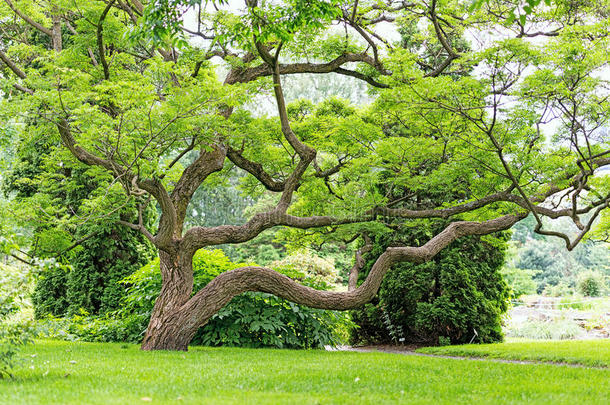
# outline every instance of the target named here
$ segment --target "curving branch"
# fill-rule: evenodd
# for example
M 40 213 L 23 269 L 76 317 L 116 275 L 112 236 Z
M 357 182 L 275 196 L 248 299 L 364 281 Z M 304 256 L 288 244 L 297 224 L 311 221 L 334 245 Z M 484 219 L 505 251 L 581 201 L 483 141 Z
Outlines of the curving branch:
M 186 215 L 187 208 L 190 201 L 195 192 L 208 176 L 215 172 L 220 171 L 223 167 L 226 155 L 226 151 L 224 147 L 220 145 L 215 145 L 210 152 L 202 149 L 198 158 L 186 168 L 178 181 L 171 194 L 171 200 L 176 210 L 177 220 L 177 225 L 179 229 L 178 235 L 182 233 L 182 228 Z
M 109 66 L 105 56 L 105 49 L 103 39 L 103 24 L 106 17 L 108 13 L 114 4 L 115 0 L 110 0 L 100 16 L 97 26 L 96 34 L 98 50 L 100 58 L 100 61 L 103 67 L 104 75 L 104 79 L 108 80 L 110 76 L 109 70 Z
M 229 146 L 227 149 L 227 156 L 231 162 L 240 168 L 248 172 L 261 182 L 261 183 L 267 190 L 275 192 L 283 192 L 285 185 L 285 181 L 278 181 L 274 179 L 266 172 L 261 164 L 247 159 L 238 151 Z
M 156 179 L 138 179 L 136 175 L 112 160 L 104 159 L 93 154 L 78 145 L 71 132 L 67 119 L 61 118 L 56 125 L 60 134 L 61 141 L 68 150 L 80 161 L 88 165 L 102 167 L 114 174 L 117 179 L 123 179 L 124 183 L 131 184 L 132 182 L 140 188 L 151 194 L 159 203 L 162 213 L 160 221 L 159 232 L 154 238 L 154 242 L 159 248 L 170 250 L 174 248 L 174 239 L 179 229 L 177 213 L 170 196 L 160 180 Z M 127 188 L 129 193 L 134 190 Z
M 21 79 L 26 79 L 27 77 L 25 73 L 0 49 L 0 59 L 13 73 L 13 74 Z M 14 83 L 13 86 L 16 89 L 20 91 L 31 95 L 35 92 L 19 83 Z
M 365 281 L 357 288 L 346 292 L 322 291 L 307 287 L 269 268 L 250 266 L 237 269 L 220 274 L 173 313 L 177 320 L 178 330 L 170 328 L 160 332 L 182 337 L 186 343 L 178 341 L 176 349 L 185 350 L 188 343 L 199 327 L 203 326 L 211 317 L 234 297 L 244 292 L 253 291 L 268 293 L 308 307 L 338 310 L 345 310 L 355 308 L 371 300 L 376 294 L 387 271 L 398 262 L 409 261 L 421 263 L 429 260 L 458 238 L 470 235 L 483 235 L 507 229 L 526 216 L 522 215 L 509 215 L 483 222 L 464 221 L 451 223 L 440 233 L 420 247 L 390 247 L 377 259 Z M 145 350 L 154 348 L 154 342 L 145 339 L 142 348 Z M 156 336 L 156 339 L 163 339 L 163 336 Z
M 365 75 L 359 72 L 346 69 L 340 67 L 334 70 L 334 73 L 341 74 L 347 76 L 353 77 L 360 80 L 364 81 L 368 83 L 374 87 L 381 88 L 390 88 L 390 86 L 384 83 L 377 81 L 373 77 Z
M 369 82 L 372 86 L 386 88 L 388 86 L 360 73 L 346 69 L 343 66 L 348 63 L 353 62 L 361 62 L 377 68 L 378 66 L 373 58 L 369 55 L 365 53 L 344 53 L 331 61 L 324 63 L 302 63 L 278 64 L 280 75 L 309 73 L 313 74 L 336 73 L 354 77 Z M 253 81 L 260 77 L 268 77 L 273 75 L 273 69 L 267 62 L 253 67 L 241 68 L 237 68 L 231 71 L 225 80 L 225 84 L 245 83 Z M 385 69 L 379 72 L 384 75 L 388 75 L 391 73 Z
M 445 208 L 415 210 L 403 208 L 376 207 L 360 215 L 354 215 L 348 218 L 338 218 L 330 216 L 321 216 L 301 217 L 289 215 L 277 209 L 268 212 L 257 214 L 244 225 L 224 225 L 210 228 L 202 227 L 195 227 L 188 230 L 184 236 L 183 243 L 189 251 L 209 246 L 242 243 L 252 239 L 265 230 L 277 226 L 286 226 L 301 229 L 307 229 L 366 222 L 374 220 L 379 216 L 408 219 L 441 218 L 446 219 L 457 215 L 475 211 L 495 203 L 504 202 L 511 203 L 530 212 L 534 212 L 552 218 L 569 217 L 573 214 L 571 208 L 559 209 L 552 209 L 533 203 L 542 203 L 560 190 L 551 186 L 547 192 L 530 199 L 529 205 L 521 196 L 514 194 L 514 186 L 510 186 L 507 190 L 489 195 L 480 199 Z M 605 207 L 610 199 L 610 195 L 609 198 L 600 199 L 578 210 L 578 214 L 585 214 Z
M 138 204 L 138 224 L 133 224 L 129 222 L 121 220 L 116 221 L 118 224 L 123 225 L 140 232 L 150 241 L 154 244 L 155 242 L 155 238 L 145 226 L 143 220 L 143 213 L 144 207 L 142 204 Z M 81 244 L 81 241 L 77 242 Z
M 300 217 L 287 214 L 280 209 L 275 209 L 270 211 L 254 215 L 249 221 L 242 225 L 224 225 L 213 227 L 193 227 L 186 231 L 182 240 L 181 245 L 188 251 L 194 252 L 201 248 L 209 246 L 214 246 L 222 244 L 235 244 L 245 242 L 251 240 L 265 230 L 278 226 L 285 226 L 300 229 L 306 229 L 357 223 L 369 221 L 373 219 L 371 215 L 356 216 L 349 218 L 336 218 L 329 216 L 320 216 Z
M 503 201 L 507 201 L 512 198 L 511 193 L 515 187 L 511 186 L 507 190 L 487 196 L 483 198 L 470 202 L 446 208 L 436 209 L 414 210 L 403 208 L 397 208 L 377 207 L 372 210 L 372 213 L 383 216 L 413 219 L 422 218 L 448 218 L 452 216 L 472 211 L 486 206 L 493 203 Z
M 284 191 L 286 182 L 285 180 L 280 181 L 276 180 L 268 173 L 263 168 L 262 164 L 246 159 L 242 154 L 242 153 L 228 146 L 227 151 L 227 156 L 232 163 L 254 176 L 267 190 L 274 192 L 280 192 Z M 327 179 L 334 174 L 338 173 L 345 163 L 342 159 L 339 159 L 339 163 L 332 167 L 326 170 L 321 169 L 315 159 L 312 161 L 315 172 L 314 177 Z
M 22 79 L 26 79 L 26 75 L 1 49 L 0 52 L 0 60 L 2 60 L 9 69 L 18 77 Z
M 275 55 L 271 55 L 266 47 L 255 38 L 255 44 L 260 56 L 273 70 L 272 78 L 273 76 L 274 92 L 281 126 L 281 130 L 286 140 L 299 156 L 299 161 L 296 167 L 288 177 L 285 182 L 283 191 L 276 209 L 280 213 L 285 213 L 291 203 L 293 194 L 297 188 L 303 175 L 316 156 L 317 151 L 300 140 L 293 131 L 289 120 L 284 96 L 281 81 L 279 62 L 279 55 L 282 48 L 282 42 L 277 46 L 275 51 Z
M 443 31 L 440 25 L 436 10 L 437 0 L 432 0 L 429 11 L 431 20 L 437 37 L 442 46 L 448 54 L 447 58 L 435 69 L 427 74 L 426 73 L 426 77 L 435 77 L 439 75 L 450 65 L 452 61 L 458 58 L 459 56 L 455 51 L 448 41 L 446 35 Z

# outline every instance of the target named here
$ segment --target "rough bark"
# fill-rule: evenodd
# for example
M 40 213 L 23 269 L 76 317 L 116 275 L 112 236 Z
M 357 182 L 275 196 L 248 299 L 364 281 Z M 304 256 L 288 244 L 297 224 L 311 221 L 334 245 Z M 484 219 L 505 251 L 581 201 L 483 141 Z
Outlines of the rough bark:
M 180 313 L 180 309 L 189 299 L 192 292 L 193 283 L 192 256 L 183 252 L 172 254 L 160 251 L 159 257 L 162 280 L 162 289 L 155 303 L 149 324 L 142 343 L 142 350 L 164 349 L 169 350 L 186 350 L 192 336 L 187 336 L 183 331 L 185 323 Z
M 356 289 L 360 271 L 364 268 L 365 262 L 363 254 L 371 251 L 373 247 L 372 242 L 368 235 L 364 234 L 365 245 L 356 252 L 355 257 L 355 261 L 354 265 L 350 271 L 349 275 L 348 284 L 348 292 Z
M 61 52 L 63 47 L 62 35 L 61 18 L 59 15 L 55 14 L 52 17 L 52 39 L 53 49 L 57 52 Z

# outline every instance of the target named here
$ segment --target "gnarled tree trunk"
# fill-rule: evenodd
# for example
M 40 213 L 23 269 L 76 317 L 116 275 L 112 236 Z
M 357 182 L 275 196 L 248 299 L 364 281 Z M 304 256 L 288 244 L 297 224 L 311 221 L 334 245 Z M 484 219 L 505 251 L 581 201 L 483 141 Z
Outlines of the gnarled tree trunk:
M 170 254 L 161 250 L 159 254 L 162 279 L 162 287 L 153 309 L 149 323 L 142 345 L 142 350 L 187 350 L 188 344 L 193 337 L 184 330 L 184 314 L 180 309 L 189 299 L 192 292 L 193 284 L 192 255 L 181 252 Z

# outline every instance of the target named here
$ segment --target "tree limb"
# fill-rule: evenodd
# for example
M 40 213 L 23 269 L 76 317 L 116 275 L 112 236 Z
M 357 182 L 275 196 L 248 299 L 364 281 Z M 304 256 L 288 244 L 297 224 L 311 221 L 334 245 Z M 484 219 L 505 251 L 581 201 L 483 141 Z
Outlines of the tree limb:
M 390 247 L 377 259 L 365 281 L 357 288 L 346 292 L 322 291 L 307 287 L 269 268 L 248 266 L 220 274 L 175 312 L 177 317 L 185 317 L 185 327 L 194 334 L 198 328 L 204 325 L 210 318 L 236 295 L 249 291 L 256 291 L 269 293 L 296 303 L 315 308 L 338 310 L 353 309 L 370 301 L 376 294 L 387 271 L 396 263 L 406 261 L 421 263 L 429 260 L 458 238 L 470 235 L 483 235 L 508 229 L 526 215 L 509 215 L 483 222 L 474 222 L 464 221 L 452 223 L 421 247 Z
M 11 71 L 17 76 L 22 79 L 26 79 L 27 76 L 1 49 L 0 52 L 0 60 L 2 60 Z
M 28 16 L 16 7 L 11 0 L 4 0 L 5 3 L 22 19 L 36 29 L 45 34 L 53 38 L 53 31 L 50 29 L 35 21 Z
M 104 75 L 104 79 L 108 80 L 110 76 L 109 70 L 109 66 L 105 56 L 105 49 L 103 41 L 103 23 L 108 13 L 116 0 L 110 0 L 100 16 L 97 26 L 97 29 L 96 33 L 98 49 L 101 63 L 103 67 Z
M 362 235 L 366 243 L 359 249 L 358 249 L 355 255 L 355 262 L 349 273 L 348 286 L 348 291 L 356 290 L 360 271 L 364 268 L 365 262 L 363 254 L 370 252 L 372 250 L 373 246 L 372 240 L 370 239 L 366 233 Z

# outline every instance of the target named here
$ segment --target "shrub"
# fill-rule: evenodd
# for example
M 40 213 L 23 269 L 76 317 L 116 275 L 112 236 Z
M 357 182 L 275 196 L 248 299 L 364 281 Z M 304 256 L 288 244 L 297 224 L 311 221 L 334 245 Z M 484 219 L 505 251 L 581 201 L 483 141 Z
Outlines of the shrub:
M 36 318 L 41 318 L 47 315 L 61 315 L 65 314 L 69 305 L 67 298 L 67 290 L 66 285 L 70 266 L 58 263 L 52 263 L 43 268 L 36 283 L 36 287 L 32 296 L 32 300 L 34 304 Z
M 521 269 L 509 266 L 504 266 L 500 271 L 504 279 L 510 287 L 513 298 L 518 298 L 523 295 L 535 294 L 537 290 L 537 284 L 534 280 L 533 277 L 537 275 L 540 271 L 536 270 Z
M 132 230 L 118 225 L 107 227 L 99 226 L 85 231 L 95 233 L 95 237 L 83 241 L 82 245 L 70 251 L 65 259 L 71 265 L 61 264 L 50 266 L 40 273 L 33 296 L 36 318 L 43 318 L 48 315 L 61 316 L 80 314 L 82 310 L 92 314 L 103 314 L 116 310 L 125 294 L 125 287 L 118 282 L 138 269 L 150 259 L 152 251 L 150 244 L 144 241 L 143 236 Z
M 26 298 L 29 292 L 29 273 L 24 271 L 0 264 L 0 378 L 11 375 L 10 371 L 16 364 L 19 347 L 31 342 L 33 335 L 33 330 L 30 322 L 27 318 L 19 316 L 23 306 L 28 304 Z
M 576 287 L 578 292 L 585 296 L 592 297 L 596 297 L 600 296 L 605 292 L 606 288 L 604 276 L 601 273 L 593 271 L 587 271 L 580 274 L 578 278 Z
M 275 269 L 287 267 L 300 272 L 304 273 L 307 278 L 315 279 L 321 282 L 332 284 L 340 284 L 342 280 L 332 260 L 330 259 L 320 257 L 308 250 L 301 250 L 283 258 L 282 260 L 275 261 L 270 265 Z
M 386 275 L 376 298 L 369 304 L 352 312 L 353 321 L 360 327 L 352 332 L 352 343 L 415 343 L 436 344 L 449 342 L 453 344 L 468 343 L 475 337 L 475 342 L 494 342 L 502 339 L 502 315 L 507 309 L 509 290 L 499 271 L 503 263 L 506 235 L 500 234 L 498 238 L 469 237 L 458 240 L 441 252 L 432 260 L 423 264 L 403 263 L 394 266 Z M 393 243 L 397 234 L 392 234 L 389 239 L 378 239 L 369 257 L 377 257 L 385 247 Z M 427 239 L 411 229 L 407 235 L 402 235 L 410 246 Z M 368 270 L 361 273 L 361 281 L 366 275 Z M 367 270 L 372 264 L 373 260 L 369 260 Z
M 554 285 L 548 284 L 544 287 L 543 294 L 544 296 L 557 297 L 561 297 L 573 295 L 574 291 L 573 287 L 568 284 L 568 283 L 564 281 L 560 281 L 560 282 Z
M 439 336 L 439 341 L 438 345 L 441 346 L 447 346 L 451 344 L 451 342 L 450 338 L 442 336 Z
M 130 316 L 121 318 L 113 316 L 115 314 L 107 314 L 103 316 L 92 316 L 84 311 L 70 317 L 62 318 L 49 315 L 42 319 L 38 320 L 37 325 L 38 333 L 48 338 L 75 341 L 79 340 L 91 342 L 129 342 L 136 343 L 140 341 L 143 335 L 146 324 L 146 320 L 134 316 Z
M 195 337 L 192 343 L 214 346 L 278 347 L 276 348 L 321 348 L 327 345 L 334 346 L 341 343 L 345 335 L 344 331 L 347 327 L 348 315 L 344 312 L 328 311 L 304 307 L 268 294 L 256 293 L 246 293 L 234 298 L 231 303 L 217 313 Z

